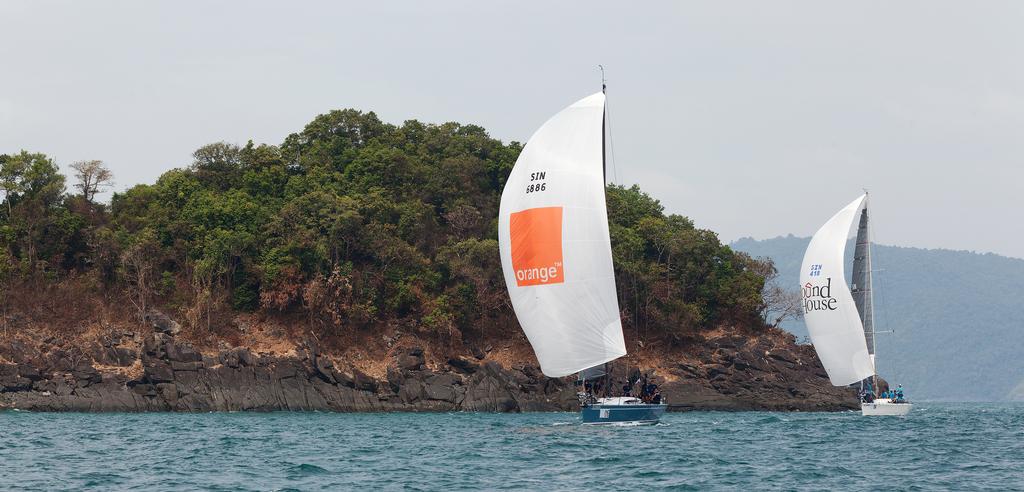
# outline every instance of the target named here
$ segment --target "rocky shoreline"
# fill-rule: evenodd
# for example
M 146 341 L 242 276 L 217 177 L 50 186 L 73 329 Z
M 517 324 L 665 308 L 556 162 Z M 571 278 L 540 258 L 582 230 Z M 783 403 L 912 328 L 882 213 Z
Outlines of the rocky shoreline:
M 480 350 L 428 364 L 421 346 L 390 350 L 386 378 L 374 378 L 348 363 L 338 362 L 320 352 L 314 343 L 305 342 L 290 356 L 258 354 L 242 346 L 205 355 L 174 335 L 166 323 L 156 323 L 153 333 L 113 335 L 88 348 L 70 347 L 53 338 L 34 347 L 15 341 L 0 345 L 0 407 L 36 411 L 122 412 L 167 411 L 192 412 L 229 411 L 313 411 L 368 412 L 473 411 L 494 412 L 575 411 L 578 407 L 572 378 L 548 379 L 532 364 L 505 367 Z M 850 389 L 832 387 L 811 348 L 794 344 L 790 335 L 777 333 L 769 337 L 722 336 L 710 340 L 688 358 L 700 363 L 681 362 L 647 370 L 667 398 L 671 411 L 712 410 L 838 411 L 857 408 L 857 398 Z M 619 389 L 626 373 L 624 364 L 612 372 L 621 375 L 611 387 Z M 141 343 L 121 343 L 132 337 Z

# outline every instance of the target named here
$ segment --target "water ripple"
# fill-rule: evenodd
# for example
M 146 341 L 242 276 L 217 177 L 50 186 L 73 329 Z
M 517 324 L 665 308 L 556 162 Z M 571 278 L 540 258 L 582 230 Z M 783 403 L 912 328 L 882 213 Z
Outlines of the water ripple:
M 925 404 L 907 418 L 863 418 L 855 413 L 692 413 L 667 415 L 662 425 L 639 427 L 582 427 L 574 414 L 326 414 L 322 413 L 122 414 L 56 414 L 0 411 L 0 489 L 43 490 L 55 489 L 238 490 L 526 490 L 547 489 L 566 490 L 639 488 L 656 490 L 759 489 L 807 490 L 891 488 L 917 490 L 950 489 L 1024 489 L 1024 405 L 951 405 Z

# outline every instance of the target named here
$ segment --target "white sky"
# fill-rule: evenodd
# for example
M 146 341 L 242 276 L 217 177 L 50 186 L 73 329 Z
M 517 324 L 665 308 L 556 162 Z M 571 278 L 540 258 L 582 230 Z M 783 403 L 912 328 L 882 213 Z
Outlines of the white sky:
M 65 166 L 79 159 L 103 159 L 114 171 L 119 189 L 156 179 L 164 170 L 189 164 L 192 150 L 212 141 L 279 143 L 320 113 L 346 107 L 376 111 L 383 120 L 480 123 L 499 139 L 524 141 L 549 115 L 599 88 L 598 62 L 607 67 L 618 181 L 638 184 L 664 203 L 668 211 L 687 215 L 728 241 L 743 236 L 808 235 L 867 186 L 871 190 L 877 241 L 889 244 L 974 250 L 1024 256 L 1024 2 L 848 2 L 807 0 L 800 2 L 362 2 L 91 2 L 5 1 L 0 4 L 0 153 L 23 149 L 48 153 Z

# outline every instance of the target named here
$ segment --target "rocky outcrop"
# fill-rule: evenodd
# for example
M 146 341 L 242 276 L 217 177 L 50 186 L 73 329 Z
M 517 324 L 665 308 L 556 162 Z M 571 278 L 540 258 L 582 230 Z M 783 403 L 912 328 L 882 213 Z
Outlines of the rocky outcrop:
M 697 354 L 700 364 L 679 363 L 667 370 L 667 377 L 655 378 L 674 410 L 732 410 L 829 411 L 859 408 L 859 402 L 854 391 L 849 388 L 839 388 L 832 386 L 811 345 L 797 346 L 792 335 L 776 332 L 769 335 L 754 338 L 732 335 L 709 340 Z
M 216 357 L 205 357 L 188 344 L 180 342 L 163 330 L 146 336 L 138 353 L 117 345 L 92 348 L 92 362 L 79 361 L 60 346 L 50 346 L 48 350 L 31 350 L 23 345 L 0 347 L 0 354 L 19 353 L 20 362 L 0 364 L 0 406 L 39 411 L 173 411 L 196 412 L 221 411 L 332 411 L 355 412 L 388 411 L 485 411 L 504 412 L 565 410 L 575 402 L 575 390 L 569 382 L 542 377 L 533 367 L 505 368 L 492 361 L 485 362 L 459 357 L 436 369 L 427 368 L 421 347 L 394 352 L 385 381 L 379 381 L 352 366 L 337 364 L 321 354 L 314 344 L 306 344 L 294 357 L 279 357 L 255 354 L 243 347 L 221 351 Z M 97 370 L 96 365 L 141 366 L 141 374 L 131 378 L 129 371 Z
M 0 365 L 0 407 L 40 411 L 331 411 L 354 412 L 399 411 L 473 411 L 496 412 L 565 411 L 578 409 L 572 378 L 553 379 L 545 377 L 532 365 L 506 367 L 487 357 L 487 351 L 468 349 L 466 354 L 429 364 L 421 347 L 393 349 L 384 379 L 373 378 L 352 365 L 323 355 L 314 343 L 305 343 L 293 357 L 257 354 L 244 347 L 226 349 L 207 356 L 175 337 L 172 323 L 161 319 L 146 336 L 129 333 L 112 336 L 85 350 L 50 339 L 34 348 L 17 341 L 0 346 Z M 837 410 L 856 407 L 857 401 L 851 390 L 831 387 L 811 349 L 777 337 L 748 338 L 735 336 L 713 339 L 695 356 L 699 363 L 681 362 L 648 375 L 661 387 L 673 410 Z M 627 374 L 624 363 L 613 369 L 613 388 L 621 388 Z M 635 380 L 640 373 L 634 369 L 630 378 Z

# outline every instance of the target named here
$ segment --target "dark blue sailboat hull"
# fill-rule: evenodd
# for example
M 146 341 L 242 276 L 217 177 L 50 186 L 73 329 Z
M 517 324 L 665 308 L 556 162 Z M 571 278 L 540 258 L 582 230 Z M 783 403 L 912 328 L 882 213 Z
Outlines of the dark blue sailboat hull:
M 667 409 L 667 404 L 627 404 L 623 405 L 609 404 L 593 404 L 583 406 L 581 410 L 582 424 L 605 424 L 628 423 L 653 424 L 658 422 Z

